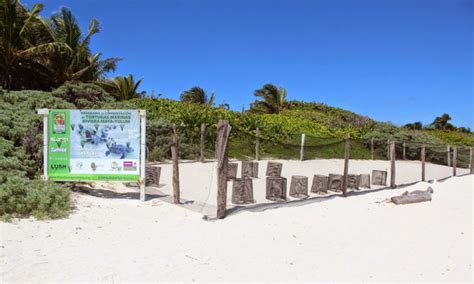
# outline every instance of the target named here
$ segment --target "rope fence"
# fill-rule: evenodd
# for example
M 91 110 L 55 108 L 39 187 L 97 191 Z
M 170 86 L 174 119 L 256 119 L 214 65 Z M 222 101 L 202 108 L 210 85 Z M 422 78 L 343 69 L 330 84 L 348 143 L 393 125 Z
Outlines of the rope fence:
M 392 188 L 417 182 L 444 178 L 473 172 L 473 147 L 394 140 L 371 140 L 351 139 L 348 135 L 343 139 L 336 137 L 319 137 L 302 134 L 273 135 L 258 127 L 251 131 L 233 128 L 225 121 L 220 121 L 218 125 L 202 125 L 191 127 L 180 125 L 154 125 L 148 133 L 147 141 L 150 161 L 172 159 L 172 170 L 173 202 L 179 204 L 187 203 L 180 193 L 190 186 L 180 186 L 179 168 L 189 161 L 201 161 L 203 166 L 195 166 L 194 170 L 198 170 L 200 179 L 207 178 L 211 184 L 205 188 L 201 202 L 214 204 L 217 218 L 224 218 L 227 212 L 234 212 L 245 209 L 252 210 L 258 207 L 279 205 L 311 200 L 334 195 L 348 196 L 352 194 L 388 188 Z M 158 166 L 147 166 L 147 180 L 157 186 L 160 184 L 160 174 L 156 174 Z M 200 180 L 193 180 L 192 191 L 200 191 Z M 231 187 L 231 194 L 227 194 L 227 186 Z M 212 167 L 205 165 L 211 163 Z

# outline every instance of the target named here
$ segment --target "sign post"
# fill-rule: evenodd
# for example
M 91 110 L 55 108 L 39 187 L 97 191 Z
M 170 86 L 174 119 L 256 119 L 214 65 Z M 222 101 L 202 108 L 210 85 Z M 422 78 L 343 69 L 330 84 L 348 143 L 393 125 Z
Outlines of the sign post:
M 48 131 L 48 127 L 49 121 L 48 123 L 49 110 L 47 109 L 38 109 L 37 113 L 43 116 L 43 174 L 42 178 L 45 180 L 48 180 Z
M 141 110 L 139 111 L 140 115 L 140 123 L 141 127 L 140 136 L 141 141 L 140 142 L 140 180 L 139 185 L 140 183 L 140 201 L 144 202 L 145 200 L 145 191 L 146 163 L 146 151 L 145 153 L 146 145 L 146 110 Z

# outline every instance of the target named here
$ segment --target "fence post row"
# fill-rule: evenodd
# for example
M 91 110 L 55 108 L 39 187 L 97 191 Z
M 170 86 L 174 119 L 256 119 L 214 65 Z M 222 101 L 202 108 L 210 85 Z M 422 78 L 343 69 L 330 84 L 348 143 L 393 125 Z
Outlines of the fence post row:
M 217 199 L 217 212 L 216 217 L 219 219 L 224 218 L 226 214 L 227 188 L 228 168 L 228 140 L 231 128 L 226 120 L 219 120 L 217 128 L 218 133 L 217 134 L 216 155 L 217 159 L 218 186 Z
M 426 180 L 425 171 L 425 161 L 426 147 L 424 143 L 422 144 L 421 153 L 421 164 L 422 168 L 421 173 L 421 180 L 424 181 Z
M 395 145 L 395 141 L 391 141 L 390 144 L 390 150 L 391 168 L 391 188 L 396 188 L 396 166 L 395 162 L 396 158 Z
M 304 146 L 305 140 L 305 136 L 304 132 L 301 136 L 301 143 L 300 156 L 300 160 L 303 161 L 304 159 Z
M 177 136 L 176 125 L 172 123 L 172 134 L 171 132 L 172 139 L 171 152 L 172 156 L 173 172 L 173 180 L 172 178 L 173 186 L 173 202 L 179 204 L 180 202 L 180 189 L 179 176 L 178 151 L 178 141 Z
M 457 168 L 457 147 L 453 147 L 453 157 L 452 161 L 453 169 L 453 176 L 456 176 L 457 172 L 456 174 Z
M 255 153 L 255 158 L 258 162 L 259 158 L 259 147 L 260 141 L 259 143 L 260 131 L 258 127 L 256 129 L 256 136 Z
M 344 164 L 343 182 L 342 186 L 343 196 L 345 197 L 347 196 L 348 178 L 349 167 L 350 149 L 350 136 L 351 135 L 347 134 L 344 139 L 345 139 L 345 145 Z
M 204 123 L 202 123 L 200 129 L 200 162 L 204 162 L 205 160 L 205 134 L 206 124 Z

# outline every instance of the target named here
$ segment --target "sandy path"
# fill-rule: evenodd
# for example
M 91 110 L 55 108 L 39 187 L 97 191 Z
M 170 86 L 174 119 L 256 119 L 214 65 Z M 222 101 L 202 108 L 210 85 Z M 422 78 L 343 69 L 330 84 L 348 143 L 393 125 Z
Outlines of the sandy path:
M 83 281 L 172 280 L 196 281 L 217 280 L 255 280 L 278 281 L 301 280 L 430 281 L 472 281 L 472 196 L 474 179 L 472 175 L 452 179 L 432 185 L 435 191 L 433 202 L 401 206 L 378 202 L 408 189 L 387 190 L 348 198 L 336 198 L 329 201 L 294 208 L 281 208 L 260 213 L 244 212 L 216 222 L 203 221 L 200 214 L 156 200 L 141 203 L 135 200 L 103 199 L 80 194 L 76 211 L 68 219 L 44 222 L 24 220 L 11 224 L 0 223 L 1 236 L 0 255 L 1 281 Z M 409 190 L 426 189 L 427 183 L 410 186 Z

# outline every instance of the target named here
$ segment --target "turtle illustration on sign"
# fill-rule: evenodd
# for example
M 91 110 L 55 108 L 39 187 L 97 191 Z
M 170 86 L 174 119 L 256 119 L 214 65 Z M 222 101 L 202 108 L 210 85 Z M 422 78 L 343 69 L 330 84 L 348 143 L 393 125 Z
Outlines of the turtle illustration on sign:
M 128 154 L 133 152 L 135 150 L 131 147 L 130 146 L 130 142 L 127 142 L 126 145 L 121 144 L 117 144 L 117 143 L 112 141 L 108 141 L 106 144 L 108 149 L 108 151 L 106 151 L 105 155 L 108 156 L 111 154 L 115 154 L 120 155 L 120 159 L 124 159 Z
M 108 129 L 106 128 L 101 129 L 100 133 L 99 135 L 98 130 L 79 124 L 78 127 L 78 132 L 81 138 L 81 139 L 80 143 L 83 148 L 86 143 L 90 143 L 96 145 L 106 141 L 107 139 L 108 133 Z

